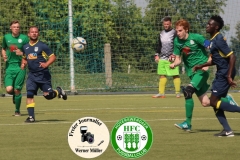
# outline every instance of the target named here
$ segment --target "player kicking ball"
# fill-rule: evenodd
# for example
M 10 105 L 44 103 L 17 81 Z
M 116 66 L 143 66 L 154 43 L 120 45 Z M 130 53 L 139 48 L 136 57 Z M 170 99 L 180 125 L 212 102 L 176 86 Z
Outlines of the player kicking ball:
M 28 65 L 29 72 L 28 75 L 26 84 L 27 96 L 26 105 L 29 117 L 25 121 L 26 123 L 30 123 L 35 122 L 35 117 L 34 110 L 35 104 L 34 99 L 34 95 L 36 95 L 39 88 L 43 91 L 43 96 L 48 100 L 50 100 L 56 98 L 56 97 L 61 98 L 64 100 L 67 100 L 67 96 L 66 94 L 61 87 L 57 87 L 55 91 L 52 88 L 51 79 L 51 75 L 48 68 L 56 59 L 56 57 L 54 53 L 52 53 L 51 49 L 43 42 L 38 40 L 39 35 L 39 31 L 38 27 L 34 26 L 29 27 L 28 36 L 30 40 L 29 43 L 24 45 L 23 47 L 23 51 L 24 55 L 22 61 L 21 68 L 23 69 Z

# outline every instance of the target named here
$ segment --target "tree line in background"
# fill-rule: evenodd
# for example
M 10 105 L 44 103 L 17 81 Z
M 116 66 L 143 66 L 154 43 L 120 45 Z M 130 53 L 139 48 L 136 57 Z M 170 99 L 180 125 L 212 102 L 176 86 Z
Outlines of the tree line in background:
M 87 40 L 88 46 L 84 53 L 80 54 L 74 54 L 75 58 L 75 71 L 78 73 L 89 73 L 104 72 L 103 58 L 104 54 L 103 47 L 106 42 L 111 44 L 113 72 L 127 72 L 127 66 L 131 65 L 131 72 L 155 72 L 156 68 L 153 58 L 155 51 L 159 32 L 163 29 L 161 19 L 166 16 L 171 16 L 174 22 L 182 18 L 187 19 L 191 25 L 190 31 L 202 34 L 206 37 L 205 28 L 207 21 L 211 15 L 216 14 L 225 13 L 221 8 L 225 6 L 226 0 L 185 0 L 184 2 L 181 0 L 147 0 L 147 5 L 145 11 L 133 0 L 72 0 L 73 12 L 73 20 L 74 36 L 82 36 Z M 41 33 L 41 40 L 45 41 L 52 48 L 53 52 L 57 54 L 58 60 L 54 65 L 58 67 L 52 67 L 53 70 L 60 73 L 69 72 L 69 55 L 68 0 L 53 0 L 49 1 L 33 0 L 27 0 L 23 1 L 17 0 L 11 0 L 11 4 L 1 0 L 0 3 L 0 36 L 2 37 L 5 33 L 9 32 L 9 24 L 11 20 L 16 19 L 20 20 L 22 28 L 22 32 L 27 33 L 28 26 L 35 25 L 39 26 Z M 239 48 L 240 34 L 240 21 L 236 27 L 236 37 L 231 38 L 232 49 L 239 55 L 240 47 Z M 0 43 L 3 41 L 1 37 Z

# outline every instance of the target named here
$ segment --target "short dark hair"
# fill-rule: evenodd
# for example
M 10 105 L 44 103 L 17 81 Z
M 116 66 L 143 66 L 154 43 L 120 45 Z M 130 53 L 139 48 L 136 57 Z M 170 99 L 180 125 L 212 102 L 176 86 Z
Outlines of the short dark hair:
M 31 28 L 37 28 L 39 32 L 39 28 L 36 26 L 31 26 L 30 25 L 29 29 L 28 33 L 29 32 Z
M 10 22 L 10 26 L 13 24 L 19 23 L 20 24 L 18 20 L 14 20 Z
M 215 21 L 217 25 L 218 27 L 219 25 L 219 27 L 218 31 L 222 29 L 224 25 L 224 22 L 221 16 L 217 15 L 213 15 L 210 19 Z
M 164 17 L 162 21 L 164 22 L 165 21 L 170 21 L 171 23 L 171 17 L 167 16 L 168 17 Z

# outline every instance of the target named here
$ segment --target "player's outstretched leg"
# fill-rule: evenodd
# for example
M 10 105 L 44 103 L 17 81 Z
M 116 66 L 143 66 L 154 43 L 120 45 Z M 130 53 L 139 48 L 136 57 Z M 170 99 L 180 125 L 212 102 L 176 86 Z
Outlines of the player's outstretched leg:
M 61 87 L 58 87 L 56 88 L 58 92 L 58 98 L 62 98 L 63 100 L 67 100 L 67 95 Z
M 231 105 L 234 105 L 239 106 L 235 100 L 234 99 L 232 95 L 230 94 L 229 93 L 226 97 Z

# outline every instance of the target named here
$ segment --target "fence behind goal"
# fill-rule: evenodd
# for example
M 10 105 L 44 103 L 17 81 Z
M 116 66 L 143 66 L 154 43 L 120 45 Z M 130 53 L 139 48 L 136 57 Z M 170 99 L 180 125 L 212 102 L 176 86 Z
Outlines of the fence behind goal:
M 53 0 L 49 1 L 33 0 L 10 0 L 6 1 L 0 0 L 0 25 L 1 45 L 3 35 L 10 32 L 9 27 L 10 22 L 16 19 L 20 21 L 21 25 L 21 32 L 27 34 L 28 27 L 32 25 L 38 26 L 41 34 L 40 39 L 48 44 L 52 50 L 57 56 L 57 60 L 50 68 L 52 74 L 53 86 L 60 86 L 67 90 L 71 90 L 70 82 L 73 77 L 75 87 L 78 92 L 91 92 L 110 91 L 114 92 L 123 91 L 157 91 L 159 77 L 156 72 L 157 65 L 154 61 L 154 57 L 159 33 L 163 28 L 161 19 L 167 16 L 171 16 L 173 23 L 181 18 L 187 19 L 191 25 L 190 31 L 202 34 L 207 38 L 209 38 L 205 31 L 206 24 L 211 15 L 219 14 L 224 18 L 226 26 L 222 31 L 225 35 L 229 44 L 239 58 L 240 24 L 239 12 L 240 4 L 239 0 L 197 0 L 193 1 L 189 0 L 182 1 L 176 0 L 110 0 L 72 0 L 73 22 L 73 37 L 81 36 L 85 38 L 88 44 L 86 50 L 81 53 L 74 53 L 74 77 L 70 76 L 69 30 L 68 25 L 69 21 L 67 0 Z M 1 60 L 1 88 L 4 88 L 3 84 L 5 63 Z M 181 74 L 183 84 L 188 82 L 188 78 L 185 74 Z M 167 87 L 171 88 L 173 84 L 170 77 Z M 237 70 L 239 67 L 239 59 L 236 64 Z M 210 82 L 214 76 L 212 73 Z

